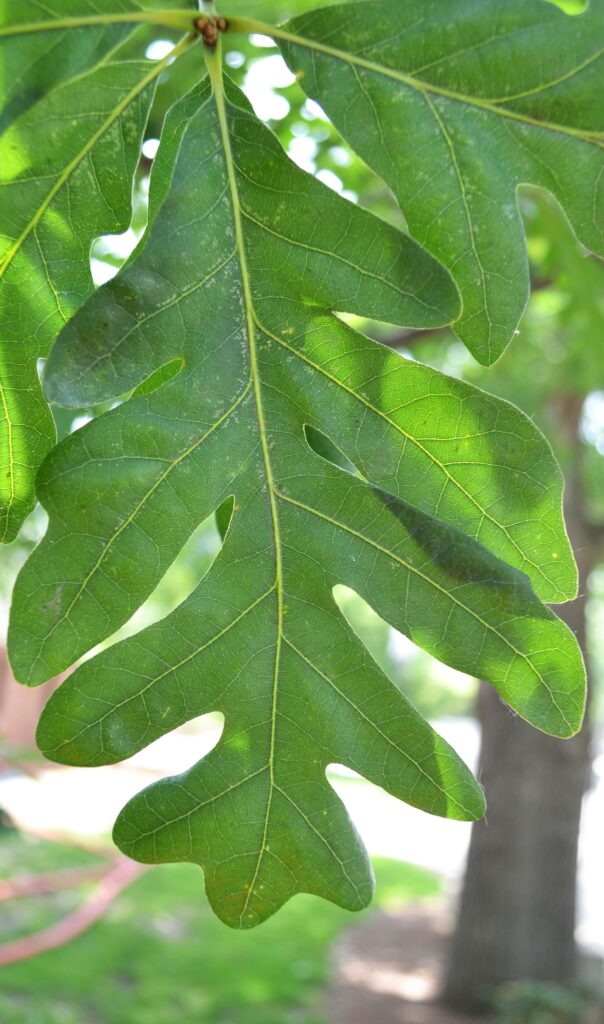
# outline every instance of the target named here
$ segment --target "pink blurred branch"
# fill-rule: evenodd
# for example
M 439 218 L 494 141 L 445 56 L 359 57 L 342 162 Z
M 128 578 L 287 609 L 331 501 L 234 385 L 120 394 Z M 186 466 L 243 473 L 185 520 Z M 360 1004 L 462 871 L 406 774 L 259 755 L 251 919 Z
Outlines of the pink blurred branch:
M 95 881 L 107 874 L 107 862 L 35 875 L 24 875 L 6 880 L 0 880 L 0 901 L 25 897 L 31 897 L 79 887 L 90 882 Z
M 22 961 L 42 953 L 62 946 L 79 936 L 104 915 L 119 895 L 149 868 L 134 862 L 124 857 L 119 857 L 114 861 L 98 883 L 77 909 L 55 924 L 34 934 L 0 945 L 0 967 Z

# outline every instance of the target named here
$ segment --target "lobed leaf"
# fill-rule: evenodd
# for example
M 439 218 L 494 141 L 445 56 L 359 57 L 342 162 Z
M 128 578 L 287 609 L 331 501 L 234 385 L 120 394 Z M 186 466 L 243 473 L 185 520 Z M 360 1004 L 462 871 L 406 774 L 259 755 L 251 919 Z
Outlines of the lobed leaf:
M 12 0 L 0 0 L 0 60 L 2 69 L 0 77 L 0 132 L 57 85 L 88 70 L 100 62 L 125 38 L 131 27 L 124 24 L 96 24 L 75 28 L 71 23 L 73 17 L 99 15 L 99 6 L 92 0 L 49 0 L 43 4 L 38 2 L 16 3 Z M 107 10 L 124 11 L 127 4 L 122 0 L 106 5 Z
M 38 735 L 43 752 L 62 763 L 96 765 L 118 761 L 196 715 L 220 710 L 226 725 L 218 746 L 187 773 L 151 786 L 127 805 L 115 826 L 116 843 L 141 861 L 188 860 L 203 865 L 209 899 L 222 920 L 246 928 L 264 920 L 297 891 L 314 892 L 352 910 L 368 902 L 373 880 L 363 847 L 325 776 L 327 764 L 341 762 L 400 798 L 431 812 L 469 821 L 484 811 L 482 792 L 465 766 L 375 665 L 340 613 L 331 594 L 338 583 L 353 587 L 387 620 L 439 659 L 490 681 L 518 712 L 545 731 L 570 736 L 580 725 L 586 684 L 579 649 L 570 631 L 538 600 L 523 567 L 547 594 L 575 587 L 560 511 L 560 478 L 544 439 L 517 409 L 382 349 L 341 322 L 333 309 L 424 328 L 447 322 L 459 314 L 458 295 L 447 273 L 415 242 L 334 194 L 292 164 L 231 83 L 224 89 L 216 58 L 208 56 L 211 78 L 178 103 L 168 117 L 152 178 L 149 227 L 135 257 L 115 279 L 92 296 L 65 328 L 47 364 L 46 395 L 61 403 L 97 402 L 136 389 L 134 396 L 61 442 L 42 467 L 38 493 L 50 516 L 48 535 L 26 565 L 15 589 L 9 643 L 17 677 L 34 684 L 61 670 L 117 628 L 140 606 L 199 523 L 231 497 L 234 505 L 220 554 L 193 594 L 164 620 L 104 651 L 79 667 L 48 702 Z M 308 430 L 323 433 L 341 450 L 348 473 L 310 448 Z
M 40 464 L 55 442 L 54 423 L 38 381 L 37 360 L 46 356 L 59 331 L 93 289 L 89 263 L 90 244 L 98 234 L 124 232 L 130 223 L 132 183 L 155 83 L 168 62 L 111 62 L 109 52 L 92 69 L 61 83 L 61 79 L 92 63 L 123 31 L 94 26 L 85 30 L 47 31 L 16 36 L 0 36 L 10 56 L 4 67 L 14 76 L 4 108 L 7 125 L 0 139 L 0 186 L 3 194 L 0 215 L 0 542 L 12 541 L 35 501 L 34 480 Z M 59 11 L 92 10 L 94 5 L 77 1 Z M 57 61 L 57 50 L 66 33 L 70 36 L 63 60 Z M 37 92 L 56 85 L 36 103 Z M 10 29 L 20 28 L 11 13 Z M 127 5 L 115 2 L 108 6 L 121 10 Z M 22 74 L 15 73 L 20 60 L 23 65 Z M 18 117 L 12 118 L 15 109 L 23 110 Z
M 365 0 L 312 11 L 276 29 L 236 17 L 232 29 L 272 33 L 305 92 L 320 103 L 346 140 L 395 192 L 413 236 L 448 266 L 462 293 L 463 312 L 453 327 L 478 360 L 488 365 L 499 357 L 513 335 L 524 310 L 530 287 L 523 228 L 517 201 L 517 188 L 527 182 L 554 193 L 584 246 L 604 255 L 604 3 L 595 0 L 587 13 L 572 18 L 542 0 L 459 0 L 454 5 L 448 0 Z

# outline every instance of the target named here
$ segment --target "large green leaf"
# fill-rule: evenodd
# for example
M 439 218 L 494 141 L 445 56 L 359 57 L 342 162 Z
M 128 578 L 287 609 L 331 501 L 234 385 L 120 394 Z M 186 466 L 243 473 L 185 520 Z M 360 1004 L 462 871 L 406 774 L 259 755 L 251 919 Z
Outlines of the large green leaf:
M 217 59 L 210 57 L 211 78 L 178 103 L 168 118 L 152 179 L 149 230 L 132 262 L 89 300 L 62 333 L 47 365 L 48 398 L 66 404 L 92 403 L 136 389 L 134 396 L 59 444 L 42 469 L 38 493 L 50 516 L 49 534 L 27 564 L 15 590 L 10 636 L 11 658 L 19 679 L 36 684 L 66 666 L 124 622 L 149 594 L 197 525 L 232 498 L 232 514 L 221 552 L 204 580 L 184 603 L 162 621 L 98 654 L 76 670 L 51 699 L 40 723 L 39 742 L 46 755 L 63 763 L 97 765 L 118 761 L 196 715 L 219 710 L 226 720 L 218 746 L 189 772 L 149 788 L 127 805 L 116 824 L 115 840 L 130 856 L 146 862 L 185 860 L 202 864 L 210 901 L 226 923 L 247 928 L 263 920 L 297 891 L 311 891 L 353 909 L 369 900 L 372 878 L 362 846 L 324 775 L 329 762 L 342 762 L 395 795 L 433 813 L 469 820 L 483 813 L 483 795 L 466 768 L 377 668 L 338 610 L 331 592 L 341 582 L 357 590 L 383 617 L 441 660 L 489 680 L 518 712 L 542 729 L 565 736 L 579 728 L 584 700 L 584 673 L 575 637 L 536 597 L 527 576 L 496 557 L 500 554 L 527 570 L 543 591 L 572 590 L 575 580 L 560 514 L 560 480 L 548 447 L 534 427 L 513 407 L 381 348 L 343 324 L 334 309 L 404 324 L 435 325 L 458 315 L 458 296 L 446 272 L 410 239 L 337 196 L 293 165 L 232 85 L 223 86 Z M 336 444 L 351 472 L 320 456 L 308 443 L 309 428 Z
M 19 2 L 12 0 L 0 0 L 0 133 L 17 116 L 57 85 L 89 69 L 103 59 L 139 25 L 151 22 L 177 28 L 189 28 L 193 15 L 184 12 L 183 8 L 196 6 L 183 0 L 42 0 Z
M 0 11 L 0 92 L 0 131 L 4 131 L 12 121 L 44 96 L 51 88 L 95 66 L 124 39 L 128 31 L 127 26 L 95 26 L 93 30 L 84 31 L 75 29 L 19 36 L 15 36 L 14 0 L 6 0 Z M 19 13 L 26 14 L 28 6 L 19 4 Z
M 38 90 L 88 64 L 112 35 L 93 25 L 73 60 L 72 40 L 65 48 L 65 66 L 47 40 L 63 40 L 64 32 L 48 31 L 17 36 L 17 43 L 31 40 L 33 49 L 20 48 L 10 36 L 4 39 L 10 58 L 4 67 L 23 88 L 11 98 L 22 113 L 10 122 L 0 138 L 0 180 L 2 203 L 0 210 L 0 542 L 12 540 L 34 502 L 34 479 L 39 465 L 54 443 L 54 424 L 38 382 L 37 359 L 46 356 L 58 332 L 93 289 L 89 260 L 90 243 L 99 233 L 124 231 L 130 222 L 132 181 L 156 80 L 168 62 L 115 62 L 104 59 L 93 68 L 58 85 L 33 104 L 27 102 Z M 23 75 L 16 75 L 17 60 L 23 59 Z M 72 28 L 75 42 L 81 32 Z M 69 5 L 89 9 L 91 4 Z
M 395 192 L 413 235 L 450 268 L 463 296 L 463 311 L 454 328 L 479 361 L 489 363 L 498 358 L 515 331 L 526 304 L 529 282 L 523 230 L 516 197 L 519 184 L 532 183 L 552 191 L 564 208 L 580 240 L 593 251 L 604 254 L 604 5 L 596 0 L 586 14 L 571 18 L 543 0 L 430 0 L 371 0 L 352 4 L 342 4 L 306 14 L 277 30 L 235 17 L 232 29 L 264 31 L 273 34 L 306 93 L 320 102 L 341 133 Z

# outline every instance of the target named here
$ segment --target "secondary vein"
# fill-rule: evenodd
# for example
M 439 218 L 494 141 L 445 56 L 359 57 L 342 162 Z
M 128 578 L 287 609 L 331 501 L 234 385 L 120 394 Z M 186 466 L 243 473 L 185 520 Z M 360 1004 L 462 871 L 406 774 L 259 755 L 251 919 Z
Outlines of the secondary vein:
M 462 103 L 528 125 L 578 138 L 599 147 L 604 146 L 604 133 L 584 130 L 537 119 L 499 105 L 500 101 L 493 101 L 471 96 L 416 78 L 412 75 L 317 41 L 253 19 L 243 18 L 229 18 L 230 32 L 260 33 L 334 58 L 350 65 L 360 67 L 369 72 L 393 79 L 422 93 L 429 93 Z
M 279 499 L 348 533 L 387 557 L 398 563 L 410 573 L 422 580 L 478 622 L 485 630 L 493 634 L 516 656 L 526 663 L 547 692 L 562 721 L 570 728 L 571 724 L 557 701 L 554 690 L 534 664 L 529 656 L 517 647 L 504 634 L 475 611 L 442 586 L 434 579 L 389 549 L 345 523 L 330 516 L 313 507 L 298 501 L 281 492 L 276 492 Z
M 184 37 L 170 53 L 163 60 L 158 62 L 115 107 L 97 130 L 63 170 L 19 236 L 13 243 L 0 264 L 0 279 L 2 278 L 15 256 L 39 222 L 57 194 L 69 179 L 71 175 L 103 136 L 137 96 L 161 74 L 165 67 L 191 45 L 194 40 L 190 37 Z
M 436 457 L 423 442 L 407 431 L 381 409 L 315 361 L 310 359 L 307 355 L 272 332 L 257 319 L 257 327 L 272 340 L 340 388 L 384 421 L 418 449 L 473 506 L 480 512 L 481 516 L 502 532 L 507 541 L 511 544 L 523 560 L 523 565 L 530 565 L 543 579 L 549 585 L 553 584 L 541 566 L 528 557 L 505 525 L 494 517 L 477 499 L 450 471 L 447 465 Z

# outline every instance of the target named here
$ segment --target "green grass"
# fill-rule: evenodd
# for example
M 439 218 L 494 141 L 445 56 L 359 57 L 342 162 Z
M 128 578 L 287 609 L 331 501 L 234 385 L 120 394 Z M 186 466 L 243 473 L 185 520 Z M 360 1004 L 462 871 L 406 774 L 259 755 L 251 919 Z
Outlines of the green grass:
M 341 931 L 358 923 L 368 912 L 353 916 L 319 899 L 300 895 L 257 931 L 236 934 L 214 918 L 203 896 L 201 872 L 192 865 L 177 865 L 151 870 L 126 891 L 103 920 L 70 945 L 0 971 L 0 1021 L 4 1024 L 323 1024 L 317 1008 L 328 973 L 328 948 Z M 6 875 L 44 871 L 90 862 L 95 859 L 61 846 L 16 836 L 0 839 L 0 855 Z M 440 889 L 436 877 L 420 868 L 388 860 L 376 860 L 377 894 L 373 906 L 391 906 L 436 895 Z M 47 897 L 2 903 L 1 942 L 44 926 L 68 912 L 77 902 L 77 893 L 62 893 Z

